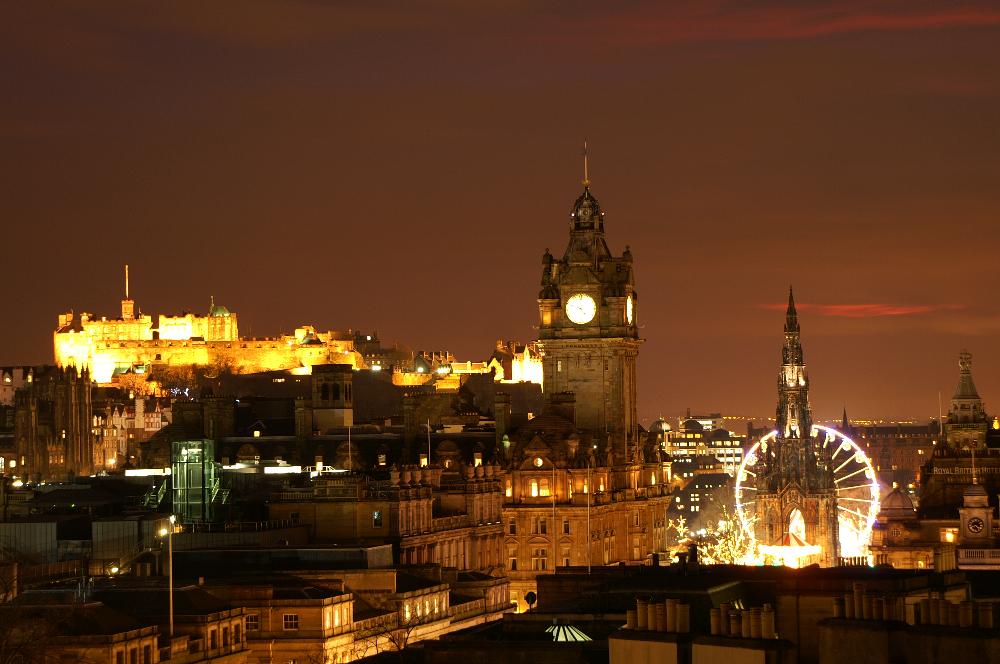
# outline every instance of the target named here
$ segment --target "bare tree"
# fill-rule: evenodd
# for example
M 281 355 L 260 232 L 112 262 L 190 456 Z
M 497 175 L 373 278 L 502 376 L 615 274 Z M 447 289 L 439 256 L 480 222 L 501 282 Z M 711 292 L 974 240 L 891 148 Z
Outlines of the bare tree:
M 387 613 L 372 622 L 369 626 L 355 634 L 355 639 L 351 654 L 352 661 L 383 652 L 397 652 L 401 663 L 404 659 L 403 651 L 413 642 L 414 633 L 416 629 L 433 621 L 434 617 L 427 615 L 418 616 L 412 611 L 407 618 L 405 607 L 401 604 L 396 613 Z
M 699 552 L 699 560 L 706 564 L 745 564 L 754 553 L 754 541 L 751 535 L 755 521 L 755 517 L 750 517 L 746 527 L 741 523 L 740 519 L 723 504 L 718 507 L 718 519 L 713 523 L 706 523 L 704 528 L 696 530 L 689 529 L 686 519 L 682 515 L 676 520 L 668 520 L 666 528 L 667 532 L 668 548 L 675 550 L 681 549 L 691 544 L 696 544 Z

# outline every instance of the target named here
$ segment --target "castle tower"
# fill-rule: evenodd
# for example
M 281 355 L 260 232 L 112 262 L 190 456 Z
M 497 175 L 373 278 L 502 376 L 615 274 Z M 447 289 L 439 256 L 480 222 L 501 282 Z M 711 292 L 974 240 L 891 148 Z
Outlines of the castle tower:
M 990 425 L 990 420 L 985 412 L 983 402 L 978 393 L 971 373 L 972 355 L 963 349 L 959 356 L 959 365 L 960 371 L 959 382 L 954 393 L 945 425 L 945 432 L 948 448 L 954 450 L 982 450 L 985 446 L 986 435 Z
M 776 412 L 776 436 L 760 449 L 760 470 L 757 477 L 756 540 L 764 546 L 820 546 L 820 552 L 805 563 L 818 562 L 824 566 L 836 565 L 839 551 L 837 505 L 835 486 L 827 453 L 823 450 L 820 439 L 811 436 L 812 422 L 808 394 L 809 381 L 805 368 L 798 320 L 793 295 L 790 288 L 784 331 L 785 337 L 778 380 L 778 402 Z
M 121 302 L 121 308 L 122 320 L 131 320 L 135 319 L 135 302 L 130 298 L 129 291 L 129 271 L 127 263 L 125 266 L 125 297 Z
M 569 392 L 576 394 L 575 423 L 579 429 L 591 432 L 618 464 L 633 461 L 638 443 L 638 425 L 636 411 L 636 362 L 640 341 L 636 322 L 637 308 L 632 255 L 628 248 L 618 258 L 612 254 L 605 240 L 604 213 L 589 188 L 590 180 L 585 166 L 584 189 L 573 205 L 570 215 L 569 242 L 561 259 L 556 259 L 546 250 L 542 258 L 543 268 L 539 298 L 539 344 L 543 358 L 543 383 L 546 394 Z

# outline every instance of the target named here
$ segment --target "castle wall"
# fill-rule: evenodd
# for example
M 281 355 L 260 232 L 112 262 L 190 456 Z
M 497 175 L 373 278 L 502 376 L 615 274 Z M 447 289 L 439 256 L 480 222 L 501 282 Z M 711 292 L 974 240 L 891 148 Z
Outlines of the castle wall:
M 217 341 L 156 339 L 132 340 L 96 340 L 84 334 L 57 332 L 55 336 L 56 362 L 59 366 L 89 367 L 96 383 L 105 384 L 110 382 L 116 368 L 127 368 L 134 365 L 163 366 L 181 366 L 192 365 L 224 367 L 236 373 L 249 373 L 310 367 L 318 364 L 341 363 L 359 367 L 362 363 L 350 340 L 330 340 L 325 343 L 296 346 L 292 337 L 259 340 Z

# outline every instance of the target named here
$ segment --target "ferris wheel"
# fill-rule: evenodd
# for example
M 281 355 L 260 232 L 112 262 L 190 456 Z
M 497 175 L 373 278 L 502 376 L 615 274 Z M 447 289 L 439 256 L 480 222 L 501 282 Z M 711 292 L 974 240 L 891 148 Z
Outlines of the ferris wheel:
M 810 432 L 811 438 L 829 453 L 836 489 L 838 514 L 840 555 L 844 557 L 865 556 L 879 508 L 880 491 L 874 468 L 865 452 L 850 438 L 835 429 L 819 425 L 813 425 Z M 745 456 L 737 473 L 735 493 L 737 511 L 743 531 L 750 540 L 754 539 L 755 508 L 757 487 L 755 469 L 759 460 L 758 453 L 768 445 L 777 435 L 777 431 L 771 431 L 752 446 Z

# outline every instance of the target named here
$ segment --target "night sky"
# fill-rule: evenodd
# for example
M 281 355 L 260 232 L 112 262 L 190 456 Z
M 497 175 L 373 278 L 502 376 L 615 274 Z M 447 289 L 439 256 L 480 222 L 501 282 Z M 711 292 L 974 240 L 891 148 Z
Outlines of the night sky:
M 5 306 L 0 325 L 0 365 L 52 361 L 51 336 L 60 310 L 118 315 L 123 263 L 131 264 L 132 294 L 146 313 L 207 311 L 210 295 L 239 314 L 242 333 L 273 334 L 310 322 L 323 329 L 370 329 L 419 349 L 449 349 L 461 359 L 485 359 L 497 338 L 532 339 L 543 250 L 561 254 L 567 240 L 569 211 L 581 188 L 581 143 L 590 141 L 592 190 L 604 207 L 609 244 L 616 255 L 629 243 L 636 261 L 639 319 L 646 342 L 639 357 L 642 421 L 685 409 L 773 415 L 787 287 L 795 285 L 815 414 L 923 418 L 936 415 L 939 390 L 946 404 L 957 382 L 957 355 L 963 347 L 973 353 L 975 379 L 990 412 L 1000 411 L 1000 8 L 989 2 L 495 2 L 55 3 L 5 2 L 0 29 L 0 205 Z

